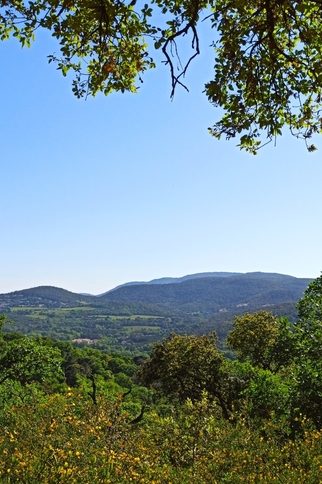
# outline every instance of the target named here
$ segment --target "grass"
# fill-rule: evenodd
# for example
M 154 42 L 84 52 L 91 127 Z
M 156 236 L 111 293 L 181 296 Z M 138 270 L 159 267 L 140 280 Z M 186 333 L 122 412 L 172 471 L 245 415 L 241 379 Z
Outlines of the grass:
M 57 315 L 57 316 L 72 312 L 90 312 L 95 311 L 100 312 L 97 308 L 88 306 L 65 308 L 47 308 L 39 307 L 32 308 L 25 306 L 20 306 L 11 308 L 11 312 L 27 312 L 32 315 L 39 313 L 44 313 L 44 317 L 49 313 Z M 153 319 L 158 319 L 163 317 L 161 316 L 133 314 L 135 315 L 110 315 L 106 313 L 106 309 L 104 309 L 104 314 L 95 314 L 99 318 L 103 318 L 108 317 L 112 320 L 122 320 L 127 319 L 132 321 L 138 319 L 144 320 Z
M 152 319 L 157 319 L 162 318 L 162 316 L 146 315 L 133 315 L 129 316 L 110 316 L 108 317 L 112 320 L 122 320 L 127 319 L 133 321 L 134 321 L 137 319 L 147 319 L 145 320 Z

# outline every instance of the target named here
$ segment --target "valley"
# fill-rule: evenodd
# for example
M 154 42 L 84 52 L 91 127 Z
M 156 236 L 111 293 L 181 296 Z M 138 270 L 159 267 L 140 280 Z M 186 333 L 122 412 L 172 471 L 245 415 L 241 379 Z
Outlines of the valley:
M 5 331 L 22 333 L 31 336 L 42 336 L 64 341 L 83 340 L 90 340 L 94 348 L 106 351 L 137 352 L 149 352 L 154 343 L 166 337 L 172 332 L 180 334 L 206 334 L 216 330 L 220 341 L 224 341 L 236 315 L 263 309 L 271 311 L 278 316 L 287 316 L 294 322 L 297 316 L 295 306 L 311 280 L 278 274 L 256 273 L 243 274 L 229 273 L 206 273 L 204 278 L 201 274 L 186 276 L 177 280 L 166 278 L 145 283 L 128 283 L 98 296 L 76 294 L 66 290 L 49 286 L 42 286 L 0 295 L 0 312 L 6 315 L 11 324 L 6 324 Z M 78 341 L 77 345 L 89 344 L 85 341 Z

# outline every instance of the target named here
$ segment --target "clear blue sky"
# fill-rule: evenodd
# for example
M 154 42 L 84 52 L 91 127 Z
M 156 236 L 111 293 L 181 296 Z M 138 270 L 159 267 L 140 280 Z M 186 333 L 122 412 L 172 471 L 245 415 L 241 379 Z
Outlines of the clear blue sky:
M 256 157 L 240 152 L 233 141 L 216 141 L 208 135 L 207 128 L 215 122 L 219 115 L 202 94 L 203 83 L 212 78 L 212 52 L 200 57 L 192 66 L 186 80 L 191 93 L 179 89 L 173 102 L 169 100 L 170 84 L 168 70 L 163 64 L 146 75 L 139 94 L 114 94 L 107 98 L 102 95 L 83 101 L 73 97 L 69 81 L 47 63 L 46 56 L 59 49 L 40 33 L 31 49 L 22 50 L 16 41 L 0 43 L 1 75 L 1 158 L 0 169 L 1 191 L 0 220 L 1 228 L 0 249 L 1 293 L 42 285 L 53 285 L 77 292 L 101 293 L 122 283 L 136 280 L 145 281 L 164 276 L 176 277 L 198 272 L 219 271 L 249 272 L 253 271 L 276 272 L 302 277 L 317 277 L 322 269 L 322 137 L 317 140 L 320 150 L 312 154 L 307 153 L 305 146 L 288 135 L 265 148 Z M 203 51 L 208 50 L 206 41 L 202 46 Z

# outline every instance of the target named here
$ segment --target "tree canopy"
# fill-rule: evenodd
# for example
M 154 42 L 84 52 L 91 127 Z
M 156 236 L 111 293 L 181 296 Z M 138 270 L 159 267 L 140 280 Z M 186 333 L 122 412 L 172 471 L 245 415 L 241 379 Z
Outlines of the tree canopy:
M 203 392 L 206 390 L 214 395 L 218 389 L 219 370 L 223 359 L 216 346 L 217 339 L 215 334 L 200 337 L 183 335 L 183 336 L 172 333 L 168 338 L 154 345 L 150 359 L 140 368 L 139 375 L 140 380 L 146 385 L 151 385 L 161 389 L 163 393 L 170 397 L 178 398 L 181 402 L 189 398 L 193 401 L 201 400 Z
M 254 365 L 266 370 L 270 370 L 275 373 L 283 366 L 288 365 L 294 352 L 294 348 L 292 327 L 287 318 L 277 318 L 272 313 L 261 310 L 253 314 L 246 313 L 242 316 L 236 316 L 233 325 L 233 329 L 229 333 L 226 341 L 227 347 L 234 351 L 240 360 L 250 360 Z
M 316 149 L 310 140 L 313 135 L 322 131 L 322 46 L 320 41 L 322 5 L 321 0 L 210 0 L 154 0 L 144 4 L 136 0 L 0 0 L 0 39 L 5 40 L 14 35 L 24 46 L 29 46 L 39 28 L 47 29 L 60 45 L 60 55 L 49 55 L 49 62 L 55 62 L 65 77 L 69 71 L 75 72 L 71 87 L 77 97 L 94 95 L 101 91 L 106 95 L 114 91 L 136 91 L 145 70 L 156 66 L 150 51 L 161 49 L 171 75 L 171 97 L 178 85 L 185 86 L 183 79 L 191 62 L 201 51 L 198 32 L 202 21 L 213 27 L 214 77 L 205 84 L 206 95 L 213 105 L 221 108 L 222 116 L 209 131 L 216 138 L 239 138 L 239 146 L 254 154 L 262 146 L 282 134 L 283 127 L 288 127 L 295 137 L 304 139 L 309 152 Z M 182 37 L 189 50 L 187 63 L 181 63 L 182 42 L 178 42 Z

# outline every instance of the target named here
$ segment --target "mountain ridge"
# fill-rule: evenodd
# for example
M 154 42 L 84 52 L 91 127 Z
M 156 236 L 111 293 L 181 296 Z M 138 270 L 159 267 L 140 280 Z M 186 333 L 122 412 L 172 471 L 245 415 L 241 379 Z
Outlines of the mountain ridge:
M 124 286 L 107 293 L 99 298 L 104 301 L 137 302 L 148 304 L 156 304 L 163 307 L 174 308 L 184 312 L 198 311 L 205 312 L 216 312 L 222 309 L 231 309 L 242 303 L 251 307 L 255 305 L 274 304 L 285 302 L 297 302 L 302 296 L 305 289 L 312 279 L 296 277 L 274 273 L 255 272 L 235 275 L 228 277 L 217 277 L 193 278 L 174 284 L 157 284 L 153 285 L 145 284 Z
M 168 283 L 148 283 L 124 285 L 99 297 L 76 293 L 52 286 L 40 286 L 4 294 L 0 294 L 0 314 L 4 313 L 13 324 L 6 326 L 5 331 L 14 332 L 35 336 L 49 337 L 65 341 L 85 338 L 97 341 L 97 348 L 104 348 L 109 351 L 138 351 L 149 352 L 152 344 L 166 337 L 172 332 L 183 334 L 207 334 L 215 330 L 223 345 L 235 316 L 264 309 L 273 312 L 277 317 L 286 316 L 295 323 L 298 317 L 296 304 L 312 279 L 295 277 L 281 274 L 256 272 L 257 273 L 218 275 L 211 277 L 195 277 L 191 275 L 173 283 L 169 282 L 169 278 L 161 278 Z
M 207 277 L 228 277 L 241 274 L 243 273 L 227 272 L 208 272 L 204 273 L 199 273 L 187 275 L 180 277 L 165 277 L 154 279 L 150 281 L 138 281 L 128 282 L 117 286 L 97 296 L 99 297 L 103 296 L 108 293 L 112 292 L 120 288 L 127 286 L 147 284 L 147 285 L 154 284 L 163 284 L 180 283 L 186 280 Z
M 209 313 L 227 309 L 231 310 L 239 305 L 250 306 L 249 307 L 298 301 L 312 278 L 302 278 L 276 273 L 255 272 L 249 273 L 200 273 L 184 276 L 180 278 L 165 278 L 157 279 L 147 282 L 127 283 L 117 287 L 98 296 L 74 293 L 65 289 L 49 286 L 43 286 L 15 291 L 10 293 L 0 294 L 0 307 L 25 306 L 66 307 L 91 305 L 100 306 L 113 304 L 140 304 L 190 313 L 198 311 Z

